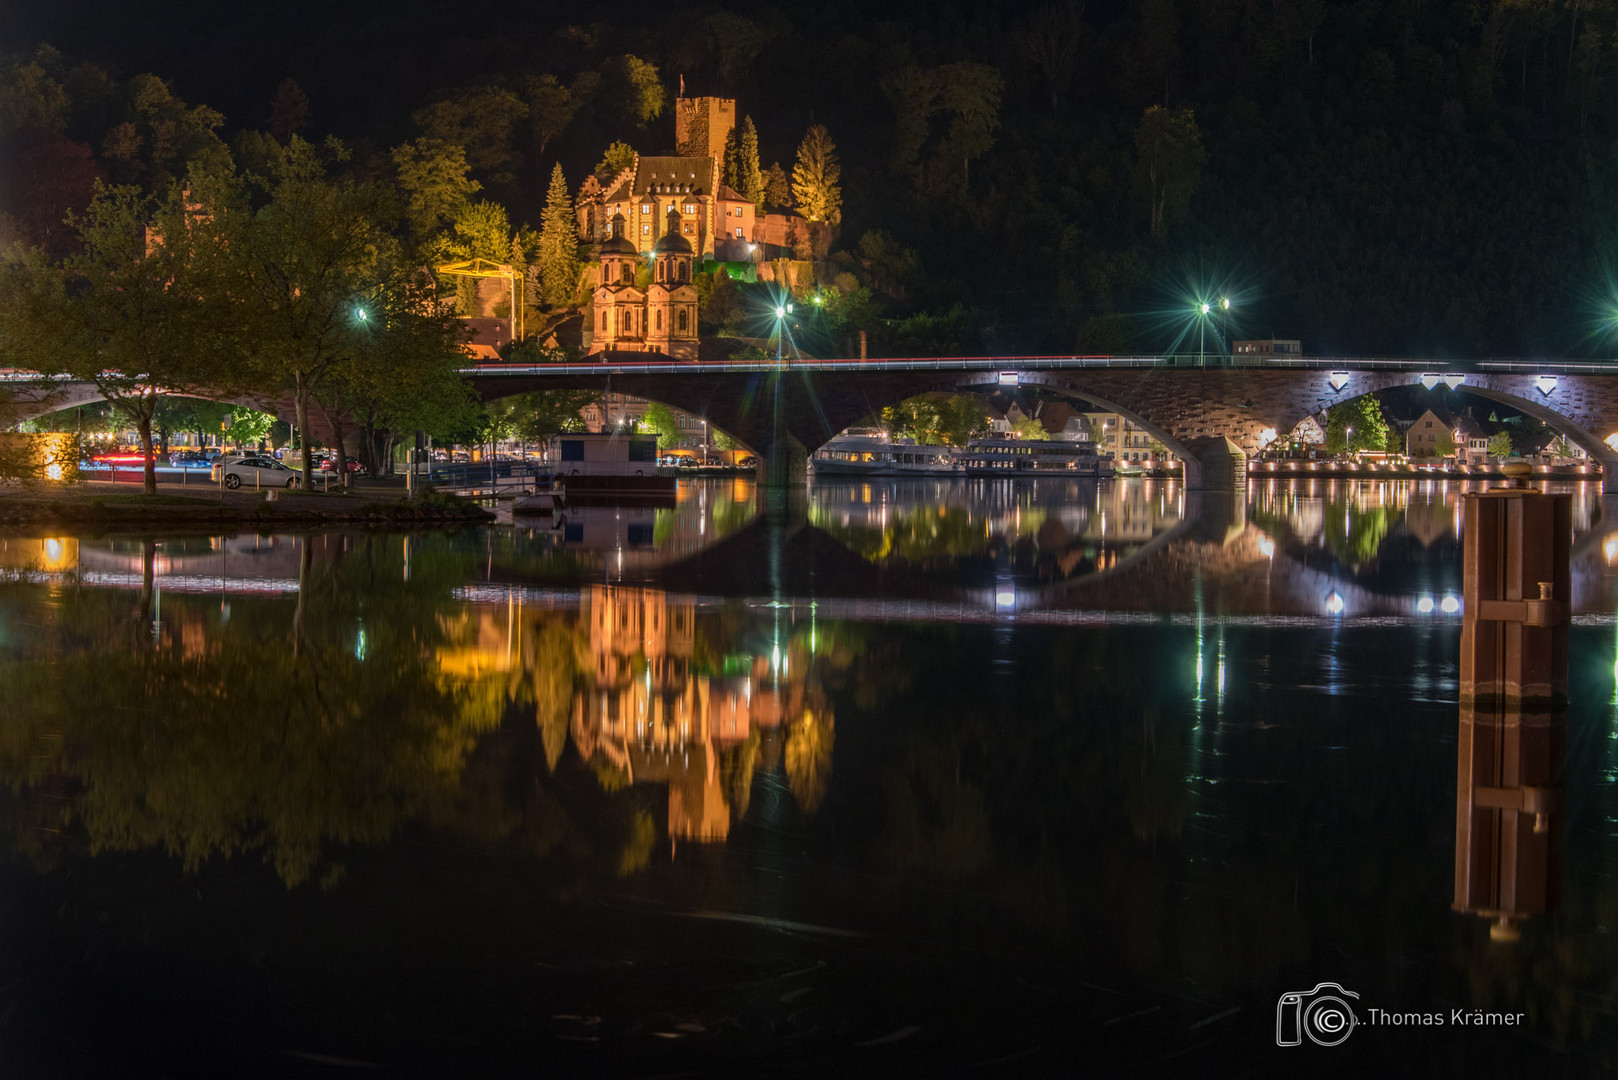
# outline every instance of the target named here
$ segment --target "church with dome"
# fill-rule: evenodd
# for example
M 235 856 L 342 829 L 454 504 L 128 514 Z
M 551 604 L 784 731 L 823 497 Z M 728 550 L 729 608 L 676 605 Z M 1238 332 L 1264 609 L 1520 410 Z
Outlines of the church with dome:
M 625 220 L 620 212 L 611 219 L 611 235 L 599 244 L 599 283 L 594 290 L 587 347 L 591 354 L 605 351 L 656 352 L 680 361 L 697 360 L 698 293 L 692 279 L 695 254 L 692 243 L 683 235 L 680 213 L 672 205 L 667 212 L 667 227 L 653 245 L 650 283 L 642 283 L 641 270 L 644 264 L 636 244 L 625 236 Z

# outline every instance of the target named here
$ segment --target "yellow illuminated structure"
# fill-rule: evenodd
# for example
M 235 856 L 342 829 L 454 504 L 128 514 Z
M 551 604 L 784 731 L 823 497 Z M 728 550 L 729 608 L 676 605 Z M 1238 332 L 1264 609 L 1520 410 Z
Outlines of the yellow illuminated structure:
M 481 258 L 437 266 L 437 274 L 468 277 L 476 279 L 497 278 L 507 281 L 510 292 L 510 315 L 511 337 L 512 342 L 522 341 L 524 334 L 523 312 L 525 297 L 525 273 L 518 271 L 508 264 L 497 264 Z

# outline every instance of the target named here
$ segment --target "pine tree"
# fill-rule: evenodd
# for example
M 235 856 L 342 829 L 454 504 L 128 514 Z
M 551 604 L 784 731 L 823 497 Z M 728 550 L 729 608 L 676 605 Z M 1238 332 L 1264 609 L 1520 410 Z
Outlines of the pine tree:
M 765 198 L 764 183 L 759 161 L 758 135 L 752 118 L 748 116 L 743 119 L 738 140 L 738 165 L 740 185 L 736 190 L 762 210 Z
M 727 131 L 723 161 L 724 183 L 734 191 L 740 192 L 742 184 L 740 150 L 737 130 L 733 127 Z
M 837 222 L 840 217 L 840 167 L 833 143 L 826 128 L 817 124 L 810 127 L 800 147 L 792 177 L 792 189 L 799 211 L 811 222 Z
M 538 254 L 539 271 L 544 302 L 553 307 L 565 307 L 573 300 L 578 278 L 577 236 L 572 199 L 559 162 L 553 169 L 542 218 Z

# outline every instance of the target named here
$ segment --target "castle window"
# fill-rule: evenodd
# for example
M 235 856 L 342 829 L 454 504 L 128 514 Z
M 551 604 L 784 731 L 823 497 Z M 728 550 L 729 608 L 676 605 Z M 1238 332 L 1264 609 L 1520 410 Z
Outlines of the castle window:
M 658 310 L 656 313 L 656 318 L 655 322 L 657 331 L 661 331 L 663 328 L 663 324 L 662 311 Z
M 741 227 L 737 227 L 735 230 L 735 237 L 739 240 L 744 238 L 744 229 Z
M 695 224 L 692 222 L 685 222 L 683 225 L 683 232 L 687 235 L 695 235 Z
M 648 236 L 651 234 L 652 228 L 650 224 L 643 224 L 642 229 L 642 236 Z
M 598 313 L 598 329 L 604 331 L 606 328 L 606 312 L 605 309 Z
M 697 209 L 694 203 L 685 203 L 683 209 L 683 213 L 687 215 L 695 214 Z
M 678 329 L 682 332 L 686 331 L 688 327 L 688 310 L 682 307 L 678 313 Z
M 621 264 L 621 272 L 620 281 L 624 284 L 633 284 L 633 273 L 628 262 Z

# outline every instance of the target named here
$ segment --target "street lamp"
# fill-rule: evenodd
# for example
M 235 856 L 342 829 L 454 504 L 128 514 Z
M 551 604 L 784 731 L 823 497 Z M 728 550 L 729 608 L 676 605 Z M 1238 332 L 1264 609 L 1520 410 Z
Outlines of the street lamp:
M 707 421 L 703 418 L 702 422 L 703 438 L 703 463 L 706 467 L 709 463 L 708 448 Z
M 1207 301 L 1202 301 L 1197 304 L 1196 312 L 1200 316 L 1199 331 L 1199 367 L 1205 365 L 1205 334 L 1207 322 L 1214 309 L 1214 305 Z M 1228 297 L 1221 297 L 1218 302 L 1218 307 L 1221 313 L 1228 313 L 1231 303 Z
M 783 357 L 784 319 L 794 310 L 791 301 L 775 306 L 774 313 L 776 322 L 777 352 L 776 360 L 778 364 L 782 363 Z

